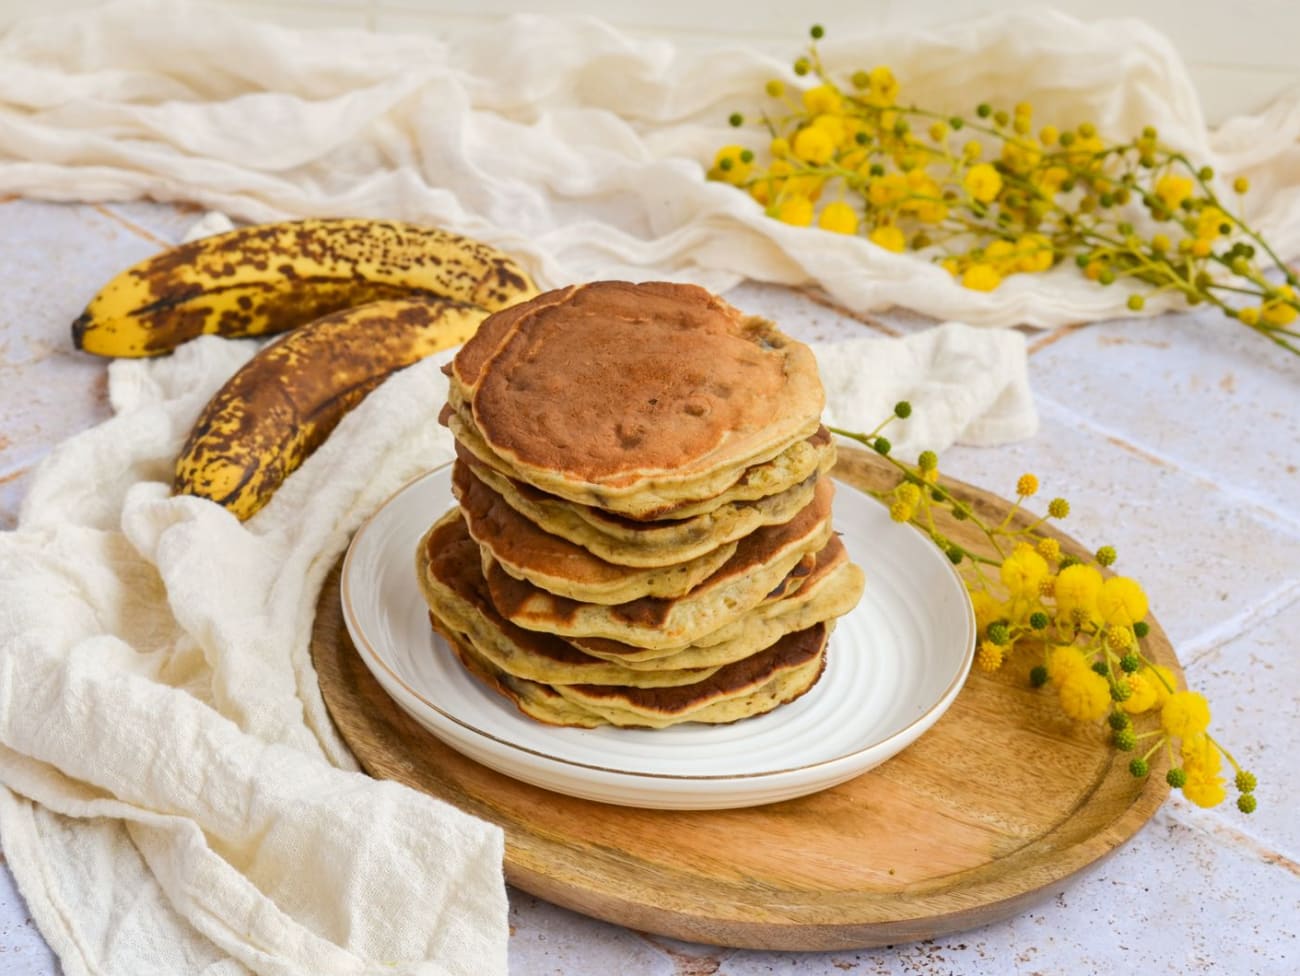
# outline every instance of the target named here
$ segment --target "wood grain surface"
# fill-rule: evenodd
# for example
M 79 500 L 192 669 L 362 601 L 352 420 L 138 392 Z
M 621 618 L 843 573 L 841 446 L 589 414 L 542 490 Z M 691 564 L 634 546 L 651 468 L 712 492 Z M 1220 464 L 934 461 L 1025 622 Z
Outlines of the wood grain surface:
M 399 781 L 503 827 L 506 834 L 505 874 L 511 884 L 554 903 L 628 927 L 691 941 L 741 947 L 796 950 L 844 949 L 925 939 L 998 921 L 1062 890 L 1072 876 L 1110 854 L 1142 827 L 1167 796 L 1163 765 L 1154 762 L 1149 778 L 1135 781 L 1127 772 L 1127 756 L 1109 748 L 1104 726 L 1075 723 L 1063 715 L 1050 690 L 1032 690 L 1026 676 L 1038 657 L 1022 651 L 994 675 L 976 672 L 939 723 L 901 754 L 857 778 L 819 794 L 762 807 L 717 811 L 647 811 L 572 798 L 520 783 L 461 756 L 407 717 L 377 684 L 353 648 L 341 619 L 337 566 L 322 589 L 311 649 L 324 699 L 341 734 L 370 775 Z M 877 489 L 893 483 L 892 468 L 865 452 L 842 448 L 834 476 L 856 486 Z M 1001 519 L 1008 502 L 969 486 L 957 485 L 958 493 L 983 515 Z M 1147 654 L 1182 675 L 1175 656 L 1157 622 L 1152 619 Z M 983 539 L 968 523 L 947 523 L 944 531 L 978 552 Z M 1065 551 L 1083 555 L 1082 547 L 1058 533 Z

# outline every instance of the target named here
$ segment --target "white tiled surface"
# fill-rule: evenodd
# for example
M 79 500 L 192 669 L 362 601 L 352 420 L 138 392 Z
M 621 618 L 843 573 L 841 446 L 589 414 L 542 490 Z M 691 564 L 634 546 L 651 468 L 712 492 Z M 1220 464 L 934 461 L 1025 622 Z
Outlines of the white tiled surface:
M 1024 469 L 1040 475 L 1043 499 L 1064 493 L 1074 505 L 1068 529 L 1083 541 L 1116 545 L 1123 569 L 1144 580 L 1194 684 L 1208 692 L 1223 736 L 1260 778 L 1260 811 L 1248 819 L 1231 807 L 1201 812 L 1176 798 L 1128 845 L 1035 908 L 1008 922 L 930 942 L 859 952 L 799 954 L 729 950 L 678 943 L 586 919 L 517 891 L 511 897 L 511 972 L 517 976 L 800 976 L 966 974 L 1223 973 L 1244 976 L 1292 976 L 1300 971 L 1300 828 L 1293 758 L 1300 750 L 1300 488 L 1300 366 L 1238 327 L 1209 316 L 1171 316 L 1151 321 L 1109 323 L 1032 337 L 1031 373 L 1044 422 L 1035 439 L 997 449 L 951 449 L 943 458 L 948 473 L 1005 492 Z M 0 204 L 0 459 L 0 527 L 13 527 L 30 467 L 58 440 L 105 417 L 104 366 L 70 350 L 67 327 L 91 292 L 119 267 L 179 237 L 195 215 L 159 205 L 61 206 L 10 200 Z M 857 320 L 798 293 L 750 284 L 728 296 L 739 306 L 769 314 L 801 337 L 831 338 L 868 332 L 904 333 L 927 323 L 903 314 Z M 59 971 L 0 866 L 0 972 L 6 976 L 48 976 Z

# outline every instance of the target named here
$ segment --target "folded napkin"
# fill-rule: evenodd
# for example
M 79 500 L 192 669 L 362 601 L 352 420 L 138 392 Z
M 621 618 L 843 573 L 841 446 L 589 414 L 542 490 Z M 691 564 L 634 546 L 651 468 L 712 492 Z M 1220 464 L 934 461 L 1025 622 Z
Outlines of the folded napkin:
M 788 62 L 738 46 L 686 52 L 666 42 L 633 39 L 596 20 L 522 15 L 450 38 L 382 36 L 348 31 L 297 32 L 248 22 L 224 10 L 146 0 L 131 1 L 16 26 L 0 42 L 0 192 L 67 200 L 136 198 L 193 201 L 250 220 L 313 215 L 401 216 L 448 226 L 520 254 L 544 286 L 598 278 L 675 278 L 722 290 L 745 278 L 789 284 L 816 282 L 845 304 L 862 310 L 897 305 L 976 324 L 1048 326 L 1127 315 L 1124 288 L 1098 288 L 1071 268 L 1013 277 L 992 293 L 974 293 L 925 260 L 881 250 L 864 239 L 781 225 L 744 194 L 702 176 L 716 149 L 746 135 L 725 125 L 731 111 L 757 112 L 766 79 L 792 76 Z M 1233 176 L 1247 175 L 1255 186 L 1242 210 L 1287 258 L 1300 252 L 1300 90 L 1255 119 L 1238 120 L 1209 136 L 1192 84 L 1170 42 L 1136 19 L 1083 23 L 1047 10 L 1025 10 L 913 34 L 888 31 L 826 41 L 822 60 L 838 76 L 887 62 L 917 103 L 969 114 L 977 97 L 1006 105 L 1032 99 L 1042 119 L 1065 125 L 1092 119 L 1103 133 L 1128 137 L 1153 124 L 1166 142 L 1215 167 L 1226 196 Z M 1147 303 L 1153 314 L 1176 300 L 1165 295 Z

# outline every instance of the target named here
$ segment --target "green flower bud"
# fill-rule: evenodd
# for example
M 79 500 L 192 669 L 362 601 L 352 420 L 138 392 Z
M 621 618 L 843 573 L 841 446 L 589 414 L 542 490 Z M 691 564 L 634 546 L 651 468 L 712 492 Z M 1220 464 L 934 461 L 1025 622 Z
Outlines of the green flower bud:
M 1245 814 L 1250 814 L 1254 812 L 1257 806 L 1256 799 L 1253 793 L 1242 793 L 1237 800 L 1237 806 L 1240 811 Z
M 1236 788 L 1243 793 L 1247 793 L 1251 792 L 1256 788 L 1257 782 L 1256 777 L 1251 773 L 1245 770 L 1241 770 L 1237 772 L 1234 780 Z
M 1185 770 L 1181 768 L 1174 768 L 1169 770 L 1166 776 L 1166 781 L 1172 788 L 1179 789 L 1185 785 L 1187 777 Z
M 1045 666 L 1039 665 L 1031 669 L 1029 676 L 1031 685 L 1036 688 L 1039 688 L 1046 684 L 1049 679 L 1049 674 Z
M 1149 765 L 1146 759 L 1135 757 L 1129 764 L 1129 772 L 1136 778 L 1141 778 L 1147 776 L 1149 772 Z

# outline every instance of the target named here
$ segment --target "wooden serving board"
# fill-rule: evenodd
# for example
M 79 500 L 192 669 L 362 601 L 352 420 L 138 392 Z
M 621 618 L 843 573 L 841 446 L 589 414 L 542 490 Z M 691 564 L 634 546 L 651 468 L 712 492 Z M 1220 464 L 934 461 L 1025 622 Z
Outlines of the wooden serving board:
M 503 827 L 506 835 L 505 874 L 511 884 L 559 905 L 632 928 L 686 940 L 740 947 L 794 950 L 847 949 L 930 938 L 1004 919 L 1061 890 L 1072 876 L 1114 851 L 1147 821 L 1167 795 L 1163 766 L 1156 762 L 1148 779 L 1135 781 L 1127 771 L 1128 757 L 1109 748 L 1105 726 L 1078 724 L 1063 716 L 1050 689 L 1032 690 L 1026 677 L 1035 656 L 1023 651 L 994 675 L 976 672 L 939 723 L 901 754 L 854 780 L 818 794 L 766 806 L 718 811 L 641 810 L 581 800 L 526 785 L 464 758 L 407 717 L 377 684 L 353 648 L 341 618 L 337 567 L 322 589 L 311 647 L 324 698 L 340 732 L 369 774 L 402 782 Z M 885 488 L 897 479 L 881 459 L 862 451 L 842 450 L 834 476 L 863 488 Z M 1008 502 L 969 486 L 957 486 L 979 513 L 1001 520 Z M 1146 653 L 1180 673 L 1174 653 L 1154 620 Z M 944 530 L 976 552 L 982 539 L 968 523 L 948 523 Z M 1072 540 L 1058 535 L 1066 552 L 1084 553 Z

